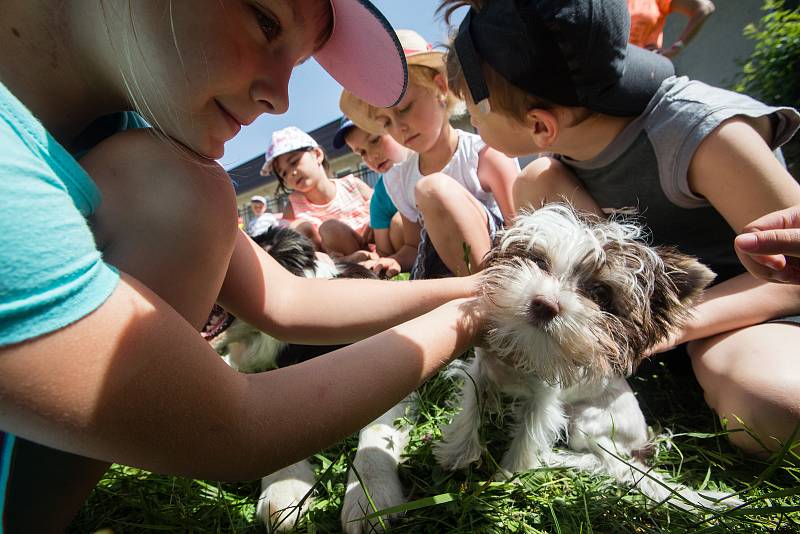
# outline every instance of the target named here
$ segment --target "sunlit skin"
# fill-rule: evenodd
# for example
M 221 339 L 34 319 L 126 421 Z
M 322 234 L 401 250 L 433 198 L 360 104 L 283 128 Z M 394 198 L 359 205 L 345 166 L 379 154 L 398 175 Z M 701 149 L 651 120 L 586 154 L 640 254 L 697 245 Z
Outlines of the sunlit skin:
M 333 199 L 336 190 L 335 186 L 327 175 L 322 164 L 323 158 L 322 152 L 318 147 L 310 150 L 299 150 L 280 155 L 273 162 L 273 169 L 276 175 L 281 178 L 287 188 L 302 193 L 308 197 L 309 201 L 316 204 L 324 204 Z
M 10 532 L 62 532 L 110 462 L 188 477 L 219 480 L 251 480 L 310 455 L 359 429 L 419 386 L 444 363 L 474 343 L 480 331 L 479 317 L 455 299 L 475 295 L 475 279 L 387 284 L 372 280 L 352 280 L 345 284 L 292 276 L 237 227 L 236 195 L 229 176 L 214 160 L 240 128 L 263 113 L 283 113 L 288 107 L 288 82 L 292 68 L 308 57 L 327 38 L 326 23 L 316 20 L 332 11 L 326 0 L 197 0 L 192 2 L 111 0 L 52 2 L 45 0 L 5 0 L 1 6 L 4 31 L 0 32 L 0 79 L 56 141 L 68 149 L 89 148 L 78 162 L 98 188 L 102 198 L 87 225 L 66 192 L 52 187 L 59 208 L 75 216 L 69 221 L 29 220 L 16 227 L 39 228 L 56 250 L 61 228 L 82 233 L 83 243 L 96 248 L 120 276 L 103 303 L 63 328 L 0 349 L 0 427 L 38 446 L 52 484 L 38 485 L 27 498 L 26 525 L 5 523 Z M 199 334 L 214 301 L 258 329 L 290 342 L 350 344 L 336 353 L 275 372 L 244 375 L 230 369 Z M 99 143 L 82 143 L 81 134 L 101 116 L 139 108 L 163 136 L 143 128 L 112 134 Z M 22 166 L 5 173 L 12 184 L 42 180 Z M 248 445 L 248 454 L 229 455 L 231 440 Z M 375 302 L 392 302 L 392 306 L 374 308 Z M 15 472 L 25 481 L 22 465 Z
M 387 110 L 380 110 L 375 118 L 398 143 L 420 154 L 420 170 L 424 172 L 426 167 L 441 169 L 451 158 L 457 143 L 457 136 L 447 120 L 447 114 L 442 103 L 448 90 L 443 77 L 440 73 L 433 79 L 437 90 L 411 82 L 405 96 L 396 106 Z
M 510 157 L 519 157 L 543 151 L 545 147 L 537 146 L 529 128 L 519 121 L 498 113 L 486 113 L 480 110 L 469 95 L 465 95 L 465 101 L 470 117 L 470 122 L 484 141 L 490 146 Z
M 372 134 L 358 127 L 352 127 L 345 136 L 345 141 L 354 154 L 359 155 L 367 166 L 372 170 L 379 173 L 385 173 L 394 165 L 405 160 L 410 151 L 387 134 Z
M 52 17 L 73 17 L 76 26 L 63 44 L 70 49 L 80 49 L 84 54 L 77 56 L 66 50 L 53 52 L 59 60 L 58 76 L 64 77 L 58 100 L 52 98 L 52 90 L 47 84 L 35 85 L 30 82 L 38 73 L 30 72 L 9 76 L 3 71 L 3 80 L 13 91 L 18 87 L 30 87 L 25 103 L 45 124 L 53 124 L 52 132 L 66 145 L 96 117 L 124 109 L 140 108 L 148 121 L 172 138 L 206 158 L 213 159 L 223 156 L 224 143 L 263 113 L 284 113 L 289 105 L 288 82 L 293 68 L 307 59 L 324 41 L 327 35 L 324 19 L 330 8 L 329 3 L 316 0 L 285 2 L 279 0 L 178 2 L 110 0 L 103 2 L 103 9 L 84 10 L 79 3 L 65 5 L 63 13 L 53 12 Z M 31 1 L 30 10 L 53 10 Z M 23 27 L 18 30 L 23 36 L 33 34 L 35 29 Z M 4 20 L 10 20 L 14 13 L 7 13 L 4 6 Z M 129 96 L 128 85 L 137 96 L 133 101 Z M 98 69 L 107 67 L 104 72 L 98 77 Z

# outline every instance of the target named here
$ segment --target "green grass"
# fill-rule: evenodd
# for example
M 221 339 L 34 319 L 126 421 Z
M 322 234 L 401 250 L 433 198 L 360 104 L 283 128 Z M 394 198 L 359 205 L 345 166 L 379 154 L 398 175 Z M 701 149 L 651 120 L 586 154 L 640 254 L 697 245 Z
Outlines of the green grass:
M 764 461 L 743 456 L 729 445 L 723 429 L 703 400 L 702 393 L 691 373 L 670 368 L 659 362 L 649 362 L 631 380 L 648 421 L 658 434 L 669 428 L 674 434 L 670 440 L 662 440 L 654 463 L 658 469 L 691 486 L 737 492 L 746 503 L 742 508 L 719 514 L 694 515 L 668 506 L 659 506 L 604 477 L 590 476 L 559 469 L 542 469 L 522 474 L 510 482 L 494 482 L 494 458 L 501 457 L 505 441 L 497 426 L 501 421 L 490 421 L 487 430 L 490 446 L 480 465 L 454 473 L 442 472 L 435 464 L 431 446 L 439 436 L 439 426 L 451 413 L 445 402 L 453 392 L 453 384 L 438 376 L 421 388 L 418 414 L 400 476 L 411 501 L 391 532 L 430 533 L 621 533 L 791 533 L 800 531 L 800 450 L 788 451 Z M 83 533 L 109 527 L 117 533 L 138 532 L 266 532 L 254 516 L 260 481 L 232 484 L 159 476 L 132 468 L 113 466 L 93 493 L 69 531 Z M 315 456 L 313 461 L 320 477 L 315 490 L 315 501 L 298 532 L 340 532 L 339 513 L 346 478 L 347 460 L 355 453 L 356 441 L 354 437 Z

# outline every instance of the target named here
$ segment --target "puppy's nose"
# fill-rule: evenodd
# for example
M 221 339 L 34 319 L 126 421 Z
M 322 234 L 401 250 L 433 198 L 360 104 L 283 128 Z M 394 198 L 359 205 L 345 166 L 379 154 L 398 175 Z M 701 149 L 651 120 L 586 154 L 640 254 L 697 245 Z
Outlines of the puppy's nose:
M 548 322 L 558 315 L 560 311 L 559 303 L 555 297 L 541 295 L 537 295 L 532 298 L 528 310 L 529 317 L 535 322 L 544 323 Z

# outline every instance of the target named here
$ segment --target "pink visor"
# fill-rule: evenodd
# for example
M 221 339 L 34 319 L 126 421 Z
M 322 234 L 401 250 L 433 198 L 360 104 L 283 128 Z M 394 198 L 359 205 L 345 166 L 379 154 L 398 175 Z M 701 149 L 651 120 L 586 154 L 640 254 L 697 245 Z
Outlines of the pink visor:
M 318 63 L 338 82 L 347 90 L 375 107 L 390 107 L 397 104 L 404 95 L 408 80 L 406 60 L 397 36 L 384 16 L 368 0 L 330 0 L 334 16 L 333 30 L 329 39 L 314 56 Z

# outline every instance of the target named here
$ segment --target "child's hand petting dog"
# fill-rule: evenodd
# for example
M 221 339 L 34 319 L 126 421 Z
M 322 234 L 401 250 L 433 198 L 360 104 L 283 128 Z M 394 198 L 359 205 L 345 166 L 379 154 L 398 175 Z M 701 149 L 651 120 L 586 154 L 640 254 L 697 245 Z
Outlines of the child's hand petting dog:
M 646 356 L 650 356 L 668 351 L 673 349 L 682 343 L 684 333 L 682 328 L 678 330 L 674 330 L 668 334 L 668 336 L 646 351 Z

